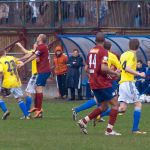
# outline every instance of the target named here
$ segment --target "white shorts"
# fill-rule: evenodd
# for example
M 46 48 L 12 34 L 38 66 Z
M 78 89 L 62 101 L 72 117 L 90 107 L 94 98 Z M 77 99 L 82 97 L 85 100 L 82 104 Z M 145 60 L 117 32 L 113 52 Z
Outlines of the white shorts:
M 119 87 L 119 96 L 118 101 L 120 102 L 124 102 L 128 104 L 129 103 L 134 103 L 139 101 L 141 102 L 140 98 L 139 98 L 140 96 L 138 91 L 135 85 L 135 82 L 123 82 L 125 83 L 121 83 Z
M 37 75 L 32 75 L 28 83 L 27 87 L 25 91 L 29 93 L 34 94 L 35 92 L 36 82 L 38 75 L 36 74 Z
M 23 92 L 21 88 L 13 88 L 9 90 L 11 91 L 10 92 L 13 94 L 14 98 L 17 98 L 15 99 L 22 97 L 23 97 Z

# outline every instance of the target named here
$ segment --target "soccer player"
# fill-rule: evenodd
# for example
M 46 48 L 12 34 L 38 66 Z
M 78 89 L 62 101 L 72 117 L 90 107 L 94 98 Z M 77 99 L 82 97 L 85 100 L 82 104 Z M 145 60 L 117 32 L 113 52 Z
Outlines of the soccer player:
M 121 77 L 119 89 L 119 98 L 120 104 L 119 111 L 125 112 L 127 108 L 127 104 L 129 103 L 133 103 L 134 104 L 134 108 L 133 121 L 132 133 L 139 134 L 146 134 L 146 132 L 140 131 L 139 128 L 139 124 L 141 116 L 141 112 L 142 104 L 139 98 L 139 93 L 135 85 L 135 82 L 134 77 L 137 76 L 145 77 L 145 73 L 142 72 L 140 73 L 136 71 L 137 59 L 136 53 L 138 49 L 140 44 L 138 39 L 131 39 L 129 42 L 129 46 L 130 50 L 125 52 L 122 54 L 120 59 L 122 67 Z
M 78 121 L 78 124 L 81 130 L 84 134 L 87 134 L 87 126 L 88 122 L 95 118 L 100 114 L 106 110 L 107 106 L 108 103 L 112 105 L 111 111 L 109 116 L 109 122 L 107 128 L 105 132 L 105 135 L 122 135 L 113 130 L 114 124 L 115 124 L 118 112 L 118 104 L 117 97 L 110 81 L 108 78 L 108 75 L 112 75 L 119 76 L 119 73 L 116 71 L 110 70 L 108 67 L 108 51 L 103 48 L 103 46 L 105 39 L 103 34 L 99 32 L 96 36 L 96 46 L 90 50 L 90 51 L 87 58 L 87 64 L 85 68 L 85 69 L 89 74 L 89 78 L 90 86 L 93 91 L 95 97 L 100 105 L 100 106 L 92 111 L 89 115 L 82 119 Z
M 32 101 L 32 97 L 36 96 L 35 95 L 35 89 L 37 76 L 37 72 L 36 59 L 32 60 L 32 65 L 31 70 L 32 68 L 32 75 L 28 83 L 27 87 L 25 91 L 26 91 L 26 98 L 25 96 L 26 101 L 26 105 L 28 112 L 31 108 Z M 36 42 L 33 46 L 33 50 L 32 48 L 30 51 L 24 48 L 21 43 L 17 42 L 19 43 L 16 43 L 16 44 L 25 55 L 21 58 L 18 60 L 23 61 L 25 59 L 30 57 L 30 53 L 31 55 L 34 51 L 35 52 L 37 45 L 37 44 Z
M 25 65 L 27 63 L 35 59 L 36 57 L 37 65 L 37 70 L 38 74 L 36 82 L 36 89 L 35 100 L 34 107 L 29 111 L 31 112 L 35 112 L 34 118 L 41 118 L 42 109 L 43 93 L 44 86 L 46 85 L 46 82 L 49 77 L 51 73 L 50 65 L 49 54 L 48 47 L 46 43 L 47 38 L 45 34 L 39 34 L 39 36 L 37 38 L 37 44 L 36 51 L 34 53 L 33 52 L 29 58 L 17 66 L 21 67 Z
M 30 119 L 30 117 L 25 104 L 22 98 L 23 97 L 23 93 L 21 89 L 21 83 L 20 79 L 18 75 L 17 68 L 17 63 L 19 63 L 15 57 L 11 56 L 6 56 L 6 52 L 5 51 L 1 51 L 0 54 L 0 72 L 2 75 L 1 77 L 3 78 L 2 83 L 2 85 L 1 85 L 3 89 L 9 90 L 10 88 L 10 91 L 13 95 L 14 97 L 17 101 L 20 108 L 23 113 L 24 117 L 23 119 Z M 8 112 L 4 119 L 6 119 L 9 114 Z
M 111 52 L 111 46 L 112 46 L 110 42 L 109 41 L 105 41 L 103 46 L 104 46 L 105 49 L 108 50 L 108 66 L 109 68 L 115 70 L 113 69 L 117 69 L 121 70 L 121 65 L 116 55 Z M 89 100 L 79 106 L 72 109 L 73 118 L 74 122 L 77 118 L 77 114 L 82 111 L 92 107 L 98 104 L 97 100 L 95 98 L 90 100 Z M 110 76 L 110 80 L 112 80 L 114 88 L 116 89 L 119 87 L 115 84 L 117 84 L 116 81 L 116 79 L 115 79 L 111 77 Z M 109 107 L 106 111 L 107 112 L 102 113 L 101 116 L 102 117 L 109 115 L 110 111 Z M 102 120 L 100 121 L 105 121 L 101 118 Z

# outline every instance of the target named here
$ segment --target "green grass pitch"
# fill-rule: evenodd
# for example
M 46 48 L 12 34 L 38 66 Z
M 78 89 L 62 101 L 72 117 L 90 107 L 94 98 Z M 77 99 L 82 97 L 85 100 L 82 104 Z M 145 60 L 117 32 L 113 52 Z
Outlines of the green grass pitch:
M 107 121 L 107 117 L 105 123 L 100 123 L 94 128 L 90 122 L 88 128 L 89 135 L 82 135 L 78 127 L 72 119 L 71 107 L 78 105 L 84 101 L 76 102 L 66 102 L 44 101 L 43 109 L 44 109 L 44 119 L 28 120 L 19 120 L 21 113 L 17 105 L 14 100 L 7 101 L 7 105 L 11 113 L 9 119 L 5 121 L 0 119 L 0 150 L 150 150 L 150 104 L 144 104 L 143 109 L 141 122 L 140 127 L 144 130 L 148 132 L 147 135 L 135 135 L 131 134 L 130 130 L 132 125 L 132 120 L 133 106 L 129 106 L 127 113 L 123 116 L 118 116 L 117 124 L 116 125 L 115 130 L 121 132 L 123 136 L 115 137 L 109 137 L 104 135 L 104 131 L 106 127 Z M 78 115 L 79 119 L 87 114 L 92 110 L 88 110 L 86 111 L 82 112 Z

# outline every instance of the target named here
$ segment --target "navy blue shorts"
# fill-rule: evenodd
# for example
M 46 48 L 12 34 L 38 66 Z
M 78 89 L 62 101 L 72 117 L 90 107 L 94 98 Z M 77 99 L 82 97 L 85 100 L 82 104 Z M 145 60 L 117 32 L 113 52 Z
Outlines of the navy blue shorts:
M 96 98 L 99 104 L 100 103 L 104 101 L 109 101 L 116 96 L 116 93 L 114 88 L 110 87 L 110 88 L 101 89 L 97 89 L 93 90 L 94 95 Z
M 49 72 L 47 73 L 39 73 L 36 81 L 36 85 L 39 86 L 45 86 L 46 84 L 46 82 L 49 77 L 51 73 Z

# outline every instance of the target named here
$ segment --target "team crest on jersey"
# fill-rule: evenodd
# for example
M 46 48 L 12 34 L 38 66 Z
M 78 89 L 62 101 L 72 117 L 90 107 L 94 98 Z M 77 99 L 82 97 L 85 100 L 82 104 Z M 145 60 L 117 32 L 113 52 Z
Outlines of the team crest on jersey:
M 101 62 L 106 63 L 108 62 L 108 58 L 109 57 L 105 56 L 103 57 L 103 61 Z

